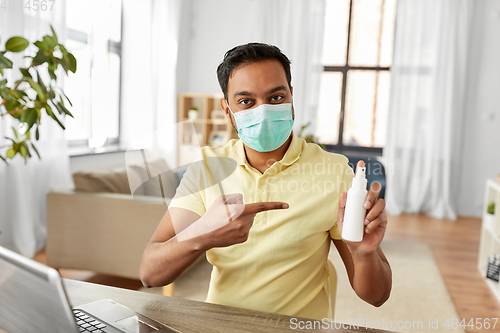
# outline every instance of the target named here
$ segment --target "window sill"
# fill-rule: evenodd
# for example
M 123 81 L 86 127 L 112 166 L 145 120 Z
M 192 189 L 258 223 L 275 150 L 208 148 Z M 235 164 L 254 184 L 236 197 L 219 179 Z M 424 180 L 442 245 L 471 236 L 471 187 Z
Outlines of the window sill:
M 93 155 L 107 154 L 116 153 L 121 153 L 127 151 L 127 148 L 123 147 L 118 144 L 111 144 L 106 146 L 97 148 L 91 148 L 87 146 L 80 146 L 68 147 L 69 157 L 75 157 Z
M 382 157 L 383 148 L 373 147 L 346 146 L 341 146 L 326 144 L 326 150 L 330 152 L 339 153 L 343 155 L 363 156 L 370 157 Z

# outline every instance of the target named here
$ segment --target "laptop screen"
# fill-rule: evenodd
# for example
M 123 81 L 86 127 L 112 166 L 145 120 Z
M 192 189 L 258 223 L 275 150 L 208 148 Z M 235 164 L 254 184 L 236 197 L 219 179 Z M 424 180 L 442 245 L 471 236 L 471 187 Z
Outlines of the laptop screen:
M 20 255 L 14 254 L 7 257 L 9 253 L 6 250 L 0 251 L 0 327 L 8 332 L 30 333 L 37 332 L 59 332 L 64 333 L 75 332 L 76 326 L 73 326 L 65 315 L 67 303 L 61 296 L 56 286 L 49 283 L 48 274 L 44 272 L 41 268 L 36 266 L 32 267 L 25 261 L 15 259 Z

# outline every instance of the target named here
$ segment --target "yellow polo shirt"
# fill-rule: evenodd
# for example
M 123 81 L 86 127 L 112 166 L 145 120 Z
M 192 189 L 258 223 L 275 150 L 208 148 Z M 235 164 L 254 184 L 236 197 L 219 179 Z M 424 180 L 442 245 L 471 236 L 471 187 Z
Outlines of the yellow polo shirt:
M 268 211 L 256 214 L 247 242 L 226 247 L 213 248 L 207 251 L 207 259 L 213 266 L 207 302 L 315 319 L 333 318 L 333 311 L 329 303 L 327 258 L 332 239 L 340 239 L 336 222 L 340 193 L 350 188 L 353 175 L 352 168 L 347 165 L 348 160 L 345 156 L 324 151 L 317 144 L 310 144 L 293 134 L 293 138 L 287 151 L 282 160 L 275 163 L 262 174 L 247 162 L 242 140 L 232 140 L 220 148 L 202 147 L 202 161 L 214 161 L 209 157 L 226 157 L 235 161 L 234 167 L 228 166 L 224 178 L 218 185 L 207 169 L 208 163 L 193 163 L 185 174 L 170 206 L 187 209 L 202 216 L 221 193 L 220 186 L 225 194 L 242 193 L 245 204 L 266 201 L 281 201 L 289 204 L 289 209 Z

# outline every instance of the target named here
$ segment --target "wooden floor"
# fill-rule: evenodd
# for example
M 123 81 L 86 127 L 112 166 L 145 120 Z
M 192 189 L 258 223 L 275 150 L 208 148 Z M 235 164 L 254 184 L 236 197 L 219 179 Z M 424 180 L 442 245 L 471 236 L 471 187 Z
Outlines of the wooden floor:
M 432 251 L 449 293 L 454 303 L 459 316 L 468 324 L 471 319 L 475 322 L 477 318 L 500 318 L 500 304 L 493 295 L 477 269 L 477 260 L 479 244 L 481 220 L 474 218 L 459 217 L 456 221 L 438 220 L 422 215 L 403 215 L 395 217 L 390 217 L 385 239 L 418 242 L 428 244 Z M 61 270 L 63 277 L 81 280 L 124 288 L 133 289 L 138 289 L 143 285 L 138 281 L 112 277 L 70 270 Z M 466 332 L 500 332 L 500 321 L 494 329 L 472 329 L 466 326 Z M 45 262 L 44 252 L 40 252 L 35 259 L 43 263 Z
M 423 215 L 403 215 L 395 217 L 390 217 L 385 239 L 418 242 L 428 244 L 432 251 L 449 293 L 454 303 L 459 316 L 467 324 L 472 318 L 475 323 L 477 318 L 500 318 L 500 305 L 483 279 L 477 268 L 477 261 L 479 245 L 481 221 L 476 218 L 467 218 L 461 217 L 454 221 L 434 219 Z M 466 332 L 500 332 L 500 322 L 498 322 L 495 329 L 473 329 L 466 327 Z

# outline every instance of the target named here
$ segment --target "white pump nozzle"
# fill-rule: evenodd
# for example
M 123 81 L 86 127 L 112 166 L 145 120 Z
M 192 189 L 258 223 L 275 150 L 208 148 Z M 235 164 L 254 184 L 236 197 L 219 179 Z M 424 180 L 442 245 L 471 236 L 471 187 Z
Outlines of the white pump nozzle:
M 357 167 L 356 174 L 353 180 L 352 187 L 358 189 L 366 189 L 367 187 L 367 181 L 365 171 L 366 171 L 366 167 Z
M 366 167 L 358 167 L 356 171 L 356 178 L 363 179 L 365 179 L 365 173 Z

